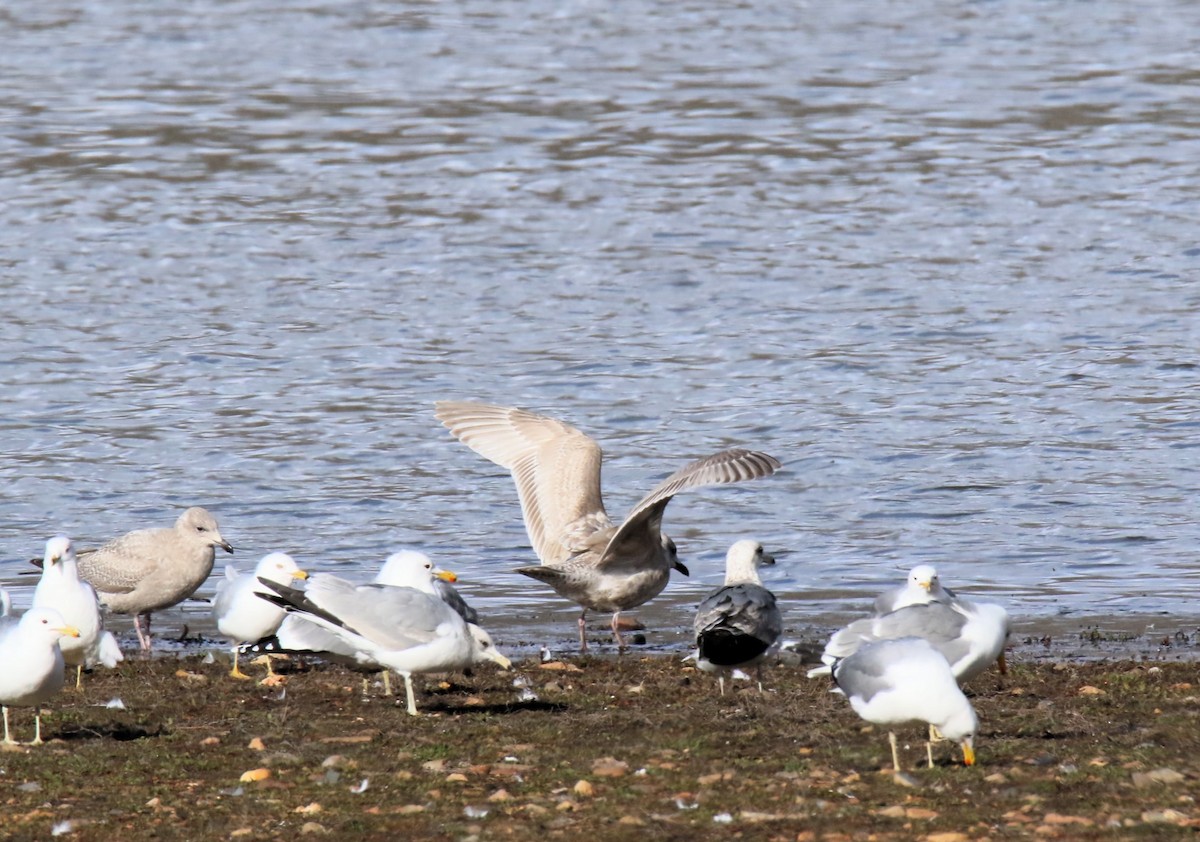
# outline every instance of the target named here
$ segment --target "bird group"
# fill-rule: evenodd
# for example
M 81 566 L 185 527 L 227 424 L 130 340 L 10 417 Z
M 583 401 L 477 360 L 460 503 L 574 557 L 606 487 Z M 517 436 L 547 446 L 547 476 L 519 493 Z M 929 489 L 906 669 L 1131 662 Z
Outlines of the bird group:
M 621 650 L 620 613 L 649 601 L 665 588 L 673 571 L 689 575 L 673 540 L 661 530 L 666 505 L 680 492 L 768 477 L 782 466 L 777 459 L 760 451 L 732 447 L 690 462 L 654 486 L 619 523 L 609 517 L 601 496 L 601 448 L 592 438 L 563 421 L 518 408 L 449 400 L 436 404 L 436 416 L 457 439 L 513 475 L 529 539 L 540 563 L 514 571 L 543 582 L 582 608 L 578 622 L 580 651 L 587 652 L 586 612 L 612 612 L 611 631 Z M 328 573 L 307 573 L 287 553 L 270 552 L 246 575 L 229 565 L 216 589 L 213 611 L 218 631 L 232 642 L 232 677 L 245 678 L 238 661 L 241 653 L 314 653 L 364 672 L 398 672 L 405 681 L 408 713 L 417 714 L 411 675 L 462 669 L 485 660 L 509 668 L 473 611 L 448 583 L 455 579 L 420 553 L 407 551 L 391 555 L 373 583 L 356 583 Z M 39 706 L 64 685 L 64 665 L 75 665 L 77 688 L 84 668 L 115 665 L 123 657 L 111 633 L 104 630 L 101 609 L 133 616 L 140 649 L 151 650 L 150 615 L 190 597 L 212 572 L 217 548 L 233 553 L 211 514 L 199 507 L 187 509 L 171 528 L 137 530 L 77 556 L 70 540 L 60 535 L 47 542 L 33 607 L 19 619 L 5 611 L 0 621 L 0 693 L 8 742 L 8 705 Z M 832 636 L 816 674 L 827 672 L 858 714 L 876 724 L 928 721 L 932 735 L 961 742 L 967 764 L 973 762 L 974 712 L 957 685 L 1002 658 L 1008 618 L 1000 606 L 967 602 L 940 586 L 931 567 L 914 568 L 907 586 L 877 599 L 875 616 L 856 621 Z M 725 583 L 701 600 L 694 619 L 695 662 L 700 670 L 716 672 L 722 695 L 726 677 L 742 667 L 760 667 L 758 686 L 762 689 L 761 662 L 779 647 L 784 622 L 776 598 L 762 583 L 758 569 L 775 562 L 758 541 L 736 541 L 727 553 Z M 900 766 L 893 733 L 893 763 Z M 274 678 L 268 656 L 268 682 Z

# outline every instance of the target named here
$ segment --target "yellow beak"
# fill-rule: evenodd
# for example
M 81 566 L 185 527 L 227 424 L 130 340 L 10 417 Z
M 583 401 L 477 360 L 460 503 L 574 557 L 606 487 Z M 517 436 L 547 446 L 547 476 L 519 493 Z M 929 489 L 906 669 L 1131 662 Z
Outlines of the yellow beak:
M 306 571 L 300 570 L 296 570 L 292 575 L 294 579 L 306 580 L 309 576 Z
M 964 760 L 964 764 L 967 766 L 971 766 L 975 765 L 976 759 L 973 747 L 970 743 L 964 742 L 962 745 Z
M 931 591 L 932 587 L 932 581 L 921 581 L 917 583 L 919 587 L 927 592 Z
M 60 632 L 65 636 L 76 638 L 80 638 L 80 633 L 78 629 L 70 625 L 66 625 L 55 629 Z
M 491 648 L 487 653 L 486 657 L 498 664 L 505 670 L 510 669 L 512 665 L 510 660 L 499 652 Z
M 434 572 L 435 577 L 452 584 L 457 581 L 457 576 L 452 572 L 440 569 Z

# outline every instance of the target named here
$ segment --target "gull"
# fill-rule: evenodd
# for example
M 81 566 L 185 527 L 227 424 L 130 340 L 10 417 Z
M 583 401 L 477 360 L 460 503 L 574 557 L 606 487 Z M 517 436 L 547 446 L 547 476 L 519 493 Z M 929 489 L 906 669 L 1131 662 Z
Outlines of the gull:
M 313 653 L 358 671 L 382 672 L 385 695 L 391 695 L 390 676 L 385 666 L 356 658 L 356 649 L 338 635 L 294 612 L 287 615 L 274 635 L 259 640 L 249 647 L 243 647 L 238 651 L 247 652 L 283 653 Z M 477 613 L 464 603 L 452 587 L 446 586 L 451 593 L 448 599 L 441 586 L 456 579 L 453 573 L 437 568 L 427 556 L 415 551 L 400 551 L 389 556 L 375 578 L 375 584 L 412 588 L 442 599 L 468 622 L 477 622 Z M 353 583 L 338 579 L 353 588 Z M 332 574 L 318 574 L 326 578 Z M 364 695 L 367 681 L 364 677 Z
M 940 602 L 949 603 L 955 599 L 955 594 L 941 585 L 936 568 L 931 565 L 924 564 L 913 567 L 910 571 L 905 585 L 891 589 L 878 596 L 874 603 L 874 616 L 881 616 L 910 605 L 927 604 L 931 602 Z
M 436 403 L 436 416 L 456 438 L 485 458 L 511 471 L 518 491 L 527 533 L 542 565 L 515 570 L 550 585 L 560 595 L 580 605 L 579 630 L 581 652 L 587 652 L 585 621 L 587 610 L 613 612 L 611 628 L 619 649 L 625 646 L 619 632 L 619 612 L 641 605 L 659 594 L 666 587 L 672 569 L 688 575 L 687 568 L 679 561 L 674 541 L 660 531 L 664 510 L 674 495 L 687 490 L 769 476 L 781 467 L 779 461 L 765 453 L 737 448 L 725 450 L 690 463 L 664 480 L 638 502 L 620 524 L 612 522 L 603 505 L 600 483 L 602 451 L 593 439 L 567 423 L 520 409 L 469 402 L 443 401 Z
M 402 550 L 389 555 L 381 569 L 374 579 L 375 583 L 400 587 L 411 587 L 427 591 L 427 585 L 431 584 L 433 593 L 449 605 L 468 623 L 478 623 L 478 612 L 468 605 L 452 584 L 458 580 L 455 573 L 436 567 L 426 554 L 413 550 Z
M 65 663 L 76 667 L 76 690 L 81 688 L 82 670 L 100 664 L 113 669 L 123 658 L 119 646 L 111 633 L 104 630 L 96 591 L 89 583 L 80 579 L 75 552 L 70 538 L 59 535 L 46 541 L 41 577 L 32 597 L 32 607 L 47 607 L 56 610 L 66 623 L 76 629 L 79 635 L 62 637 L 60 647 Z
M 412 674 L 463 669 L 478 662 L 493 661 L 505 669 L 511 668 L 511 661 L 496 650 L 488 633 L 478 626 L 466 623 L 453 609 L 436 597 L 415 589 L 372 584 L 356 585 L 326 573 L 312 576 L 306 591 L 301 591 L 266 580 L 259 580 L 274 593 L 263 598 L 328 630 L 350 646 L 355 660 L 362 664 L 377 664 L 400 673 L 405 680 L 407 711 L 410 715 L 418 715 L 411 678 Z
M 255 641 L 275 633 L 286 616 L 284 610 L 259 597 L 259 594 L 270 594 L 269 590 L 260 584 L 260 578 L 287 585 L 294 579 L 306 579 L 308 574 L 299 568 L 292 556 L 281 552 L 275 552 L 262 557 L 252 574 L 239 574 L 232 564 L 226 566 L 224 579 L 217 585 L 213 613 L 219 631 L 232 640 L 233 665 L 229 676 L 240 679 L 250 679 L 238 668 L 239 645 Z M 267 660 L 268 680 L 273 676 L 269 655 Z
M 221 535 L 216 519 L 202 507 L 192 507 L 182 513 L 172 528 L 136 530 L 110 541 L 94 551 L 79 552 L 79 574 L 96 588 L 100 601 L 115 613 L 135 615 L 135 629 L 143 652 L 150 651 L 150 616 L 152 612 L 172 606 L 192 595 L 207 578 L 213 568 L 216 546 L 232 554 L 233 548 Z
M 702 670 L 718 672 L 720 692 L 724 696 L 724 675 L 736 668 L 753 664 L 759 667 L 759 689 L 761 693 L 761 661 L 772 647 L 776 646 L 782 631 L 782 618 L 774 595 L 761 584 L 758 568 L 763 565 L 774 565 L 775 559 L 764 552 L 762 544 L 750 538 L 733 543 L 727 554 L 725 584 L 712 592 L 700 602 L 694 621 L 697 666 Z
M 839 691 L 845 694 L 856 713 L 868 722 L 889 727 L 911 722 L 928 722 L 932 734 L 936 732 L 946 739 L 959 742 L 962 747 L 965 766 L 975 763 L 974 738 L 978 725 L 976 714 L 960 688 L 944 656 L 925 639 L 908 637 L 868 643 L 846 658 L 836 661 L 833 667 L 833 677 Z M 898 774 L 901 770 L 895 731 L 888 730 L 894 770 Z M 931 768 L 933 764 L 931 744 L 927 744 L 927 756 Z
M 0 703 L 3 715 L 5 745 L 16 745 L 10 736 L 8 706 L 35 706 L 35 738 L 29 745 L 43 744 L 40 731 L 40 712 L 37 707 L 58 692 L 64 684 L 64 661 L 59 642 L 64 637 L 79 637 L 79 632 L 65 622 L 61 614 L 52 608 L 34 607 L 18 618 L 7 614 L 0 618 L 0 688 Z M 6 607 L 11 603 L 5 598 Z
M 874 641 L 912 637 L 925 639 L 944 656 L 957 680 L 964 683 L 998 661 L 1003 672 L 1006 668 L 1002 655 L 1009 631 L 1009 618 L 1006 610 L 1000 605 L 956 598 L 949 604 L 938 602 L 908 606 L 879 617 L 864 618 L 853 622 L 833 635 L 826 645 L 821 659 L 826 665 L 808 671 L 809 677 L 830 673 L 830 665 L 841 658 L 845 658 L 866 644 Z

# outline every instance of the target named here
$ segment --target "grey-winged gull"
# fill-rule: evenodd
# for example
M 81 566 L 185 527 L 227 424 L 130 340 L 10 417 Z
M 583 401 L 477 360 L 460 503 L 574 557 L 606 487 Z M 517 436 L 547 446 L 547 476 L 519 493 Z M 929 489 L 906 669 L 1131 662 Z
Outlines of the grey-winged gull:
M 968 601 L 959 597 L 949 604 L 938 602 L 908 606 L 879 617 L 864 618 L 853 622 L 834 634 L 826 645 L 821 659 L 828 665 L 808 671 L 809 677 L 830 673 L 829 665 L 838 659 L 848 656 L 864 645 L 873 641 L 911 637 L 923 638 L 932 644 L 947 660 L 957 680 L 965 682 L 998 661 L 1003 665 L 1002 657 L 1009 630 L 1009 618 L 1006 610 L 998 604 Z
M 150 651 L 150 613 L 175 605 L 192 595 L 207 578 L 213 567 L 216 546 L 232 554 L 233 548 L 221 535 L 216 519 L 203 508 L 193 507 L 186 510 L 171 528 L 145 529 L 133 531 L 110 541 L 94 551 L 82 551 L 78 553 L 79 575 L 95 587 L 101 602 L 115 613 L 135 615 L 135 628 L 142 651 Z
M 51 608 L 58 612 L 66 623 L 78 631 L 78 636 L 65 636 L 59 641 L 65 664 L 76 667 L 76 689 L 80 689 L 83 669 L 102 665 L 114 668 L 123 658 L 116 640 L 110 632 L 105 631 L 96 592 L 92 585 L 80 579 L 75 552 L 70 538 L 59 535 L 46 541 L 41 577 L 32 597 L 32 606 Z
M 412 587 L 425 591 L 427 583 L 431 583 L 434 593 L 451 607 L 468 623 L 478 623 L 478 612 L 468 605 L 452 584 L 458 580 L 454 573 L 436 566 L 426 554 L 406 548 L 389 555 L 381 569 L 374 579 L 375 583 L 401 587 Z
M 2 709 L 4 728 L 4 745 L 16 745 L 10 734 L 8 710 L 10 706 L 35 706 L 35 737 L 30 745 L 41 745 L 40 712 L 37 707 L 58 692 L 64 684 L 64 661 L 59 642 L 65 636 L 78 638 L 79 632 L 64 621 L 61 615 L 51 607 L 34 607 L 18 618 L 7 614 L 0 618 L 0 664 L 4 665 L 0 673 L 0 705 Z
M 264 579 L 282 584 L 289 584 L 294 579 L 306 579 L 308 574 L 300 568 L 290 554 L 274 552 L 263 557 L 250 574 L 239 574 L 232 564 L 225 567 L 225 576 L 217 585 L 213 611 L 218 630 L 232 641 L 233 662 L 230 676 L 239 679 L 251 679 L 239 669 L 238 657 L 240 644 L 259 640 L 276 632 L 286 616 L 285 610 L 258 596 L 271 593 L 259 580 Z M 268 679 L 272 676 L 270 656 L 267 655 Z
M 761 452 L 737 448 L 725 450 L 690 463 L 668 477 L 638 502 L 620 524 L 614 523 L 605 510 L 600 487 L 602 450 L 594 440 L 566 422 L 523 410 L 471 402 L 443 401 L 436 403 L 436 416 L 462 443 L 511 472 L 519 494 L 527 533 L 542 565 L 519 568 L 515 571 L 549 584 L 558 594 L 582 606 L 579 624 L 581 651 L 586 652 L 585 619 L 587 610 L 613 612 L 611 628 L 619 648 L 623 647 L 618 625 L 620 612 L 640 605 L 658 595 L 667 585 L 672 568 L 687 576 L 687 569 L 678 559 L 675 542 L 660 531 L 664 510 L 674 495 L 687 490 L 769 476 L 782 466 L 775 458 Z
M 974 738 L 978 725 L 976 714 L 960 688 L 944 656 L 927 641 L 920 638 L 901 638 L 869 643 L 833 665 L 833 677 L 838 689 L 845 694 L 856 713 L 869 722 L 890 728 L 910 722 L 926 722 L 944 738 L 961 744 L 966 766 L 975 763 Z M 901 770 L 895 731 L 888 730 L 895 773 Z M 928 762 L 933 765 L 931 746 L 927 745 Z
M 877 597 L 874 603 L 874 615 L 880 616 L 910 605 L 925 604 L 932 602 L 950 603 L 955 597 L 955 593 L 942 587 L 936 568 L 925 563 L 911 568 L 904 585 L 884 592 Z
M 463 669 L 479 662 L 491 661 L 507 669 L 512 663 L 496 649 L 489 635 L 479 626 L 466 623 L 452 608 L 436 597 L 418 590 L 380 585 L 356 585 L 325 573 L 312 576 L 305 591 L 262 580 L 275 594 L 264 597 L 290 612 L 295 612 L 334 633 L 352 648 L 355 659 L 364 664 L 378 664 L 401 674 L 405 682 L 408 714 L 416 715 L 417 711 L 411 678 L 412 674 Z
M 734 543 L 727 552 L 725 584 L 712 592 L 700 602 L 694 621 L 697 666 L 702 670 L 718 672 L 720 692 L 724 696 L 724 676 L 736 668 L 752 665 L 760 667 L 762 659 L 777 644 L 782 631 L 782 617 L 774 595 L 762 585 L 758 570 L 761 565 L 774 565 L 774 558 L 765 553 L 759 541 L 745 539 Z M 759 678 L 760 693 L 762 688 L 760 671 Z

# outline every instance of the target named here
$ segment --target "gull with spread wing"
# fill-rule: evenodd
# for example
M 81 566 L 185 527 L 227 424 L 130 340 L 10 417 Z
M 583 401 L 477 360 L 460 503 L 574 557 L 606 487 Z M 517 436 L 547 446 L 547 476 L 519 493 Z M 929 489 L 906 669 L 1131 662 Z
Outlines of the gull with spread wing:
M 511 471 L 518 490 L 527 532 L 541 566 L 517 568 L 518 572 L 549 584 L 556 592 L 582 606 L 579 624 L 581 651 L 586 652 L 585 621 L 587 609 L 613 613 L 611 628 L 619 647 L 623 647 L 618 625 L 620 612 L 643 604 L 663 591 L 673 569 L 687 575 L 687 568 L 678 560 L 675 542 L 660 531 L 664 510 L 675 494 L 696 488 L 739 482 L 771 475 L 782 466 L 778 460 L 762 452 L 737 448 L 725 450 L 692 462 L 668 477 L 637 503 L 621 523 L 615 523 L 605 511 L 600 488 L 602 450 L 594 440 L 566 422 L 523 410 L 472 402 L 446 401 L 436 403 L 436 416 L 459 440 L 487 459 Z

